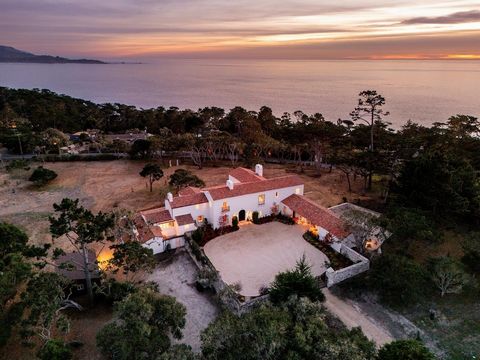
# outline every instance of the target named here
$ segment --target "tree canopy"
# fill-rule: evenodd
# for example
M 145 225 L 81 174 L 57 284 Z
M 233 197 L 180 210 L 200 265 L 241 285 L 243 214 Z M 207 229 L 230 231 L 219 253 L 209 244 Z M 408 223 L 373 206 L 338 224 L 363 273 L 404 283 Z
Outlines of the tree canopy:
M 424 346 L 424 344 L 417 340 L 409 339 L 411 340 L 400 340 L 394 341 L 383 346 L 379 351 L 378 360 L 434 360 L 435 356 Z
M 347 359 L 360 360 L 373 359 L 375 354 L 375 348 L 372 342 L 368 341 L 362 333 L 356 329 L 350 331 L 343 329 L 336 329 L 328 326 L 324 309 L 318 302 L 312 302 L 306 298 L 300 299 L 293 297 L 287 302 L 280 306 L 264 305 L 238 317 L 227 312 L 223 314 L 212 323 L 201 335 L 202 343 L 202 354 L 205 359 L 245 360 L 264 359 L 327 359 L 336 360 Z
M 274 281 L 271 285 L 269 291 L 271 301 L 275 303 L 279 303 L 287 301 L 292 295 L 299 297 L 306 297 L 313 301 L 323 301 L 325 298 L 322 292 L 318 281 L 312 273 L 311 271 L 311 267 L 306 261 L 305 255 L 297 263 L 294 269 L 277 274 Z
M 86 287 L 91 302 L 93 302 L 93 290 L 91 278 L 92 267 L 89 263 L 89 259 L 88 252 L 94 249 L 90 246 L 95 243 L 104 243 L 113 239 L 111 232 L 115 224 L 115 218 L 114 214 L 98 212 L 98 214 L 94 214 L 89 210 L 80 205 L 78 199 L 73 200 L 65 197 L 59 204 L 54 204 L 53 207 L 58 216 L 50 216 L 50 232 L 54 238 L 65 237 L 73 247 L 83 258 L 83 263 L 79 266 L 85 272 Z
M 186 308 L 172 297 L 158 294 L 150 288 L 143 288 L 126 297 L 116 305 L 117 320 L 104 326 L 97 335 L 97 345 L 105 356 L 110 359 L 156 359 L 161 355 L 169 350 L 171 343 L 170 337 L 177 339 L 181 339 L 185 322 Z
M 178 190 L 184 187 L 190 186 L 197 187 L 202 187 L 206 184 L 198 177 L 191 172 L 185 169 L 176 169 L 170 177 L 169 184 L 174 187 Z
M 158 164 L 152 163 L 147 163 L 141 171 L 140 176 L 148 178 L 150 186 L 150 192 L 154 191 L 153 190 L 153 183 L 156 181 L 160 180 L 163 176 L 164 175 L 162 170 Z

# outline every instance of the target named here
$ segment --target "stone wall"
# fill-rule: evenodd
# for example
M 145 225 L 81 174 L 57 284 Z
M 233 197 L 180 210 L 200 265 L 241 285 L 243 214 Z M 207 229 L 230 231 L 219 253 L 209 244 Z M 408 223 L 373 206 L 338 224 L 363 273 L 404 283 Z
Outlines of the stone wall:
M 325 274 L 327 281 L 327 287 L 330 287 L 340 282 L 364 272 L 369 270 L 369 260 L 360 254 L 346 246 L 342 244 L 338 243 L 334 243 L 331 247 L 336 251 L 340 253 L 350 259 L 354 264 L 345 268 L 336 271 L 331 268 L 328 268 Z

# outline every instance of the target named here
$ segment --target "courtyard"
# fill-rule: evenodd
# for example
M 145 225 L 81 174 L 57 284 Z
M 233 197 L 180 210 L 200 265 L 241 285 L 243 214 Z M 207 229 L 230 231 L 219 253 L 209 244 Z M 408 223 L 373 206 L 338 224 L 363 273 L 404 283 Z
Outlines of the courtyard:
M 241 288 L 239 293 L 244 296 L 258 296 L 262 287 L 269 286 L 279 272 L 294 268 L 298 260 L 304 255 L 308 263 L 312 268 L 312 273 L 318 277 L 326 271 L 327 256 L 303 239 L 302 235 L 307 229 L 299 225 L 286 225 L 276 221 L 270 223 L 259 225 L 248 223 L 241 225 L 239 230 L 213 239 L 204 246 L 205 253 L 219 272 L 224 282 L 231 285 L 239 284 Z

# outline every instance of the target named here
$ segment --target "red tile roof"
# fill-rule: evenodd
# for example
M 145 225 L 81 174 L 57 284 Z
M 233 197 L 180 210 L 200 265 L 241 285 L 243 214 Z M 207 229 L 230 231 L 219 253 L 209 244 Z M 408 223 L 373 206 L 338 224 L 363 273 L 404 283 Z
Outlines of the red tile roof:
M 346 223 L 334 213 L 328 209 L 314 203 L 303 196 L 294 194 L 281 201 L 281 202 L 300 215 L 308 220 L 313 224 L 322 227 L 333 235 L 340 239 L 346 238 L 349 234 L 346 228 Z
M 235 184 L 233 190 L 231 190 L 226 186 L 219 186 L 203 189 L 208 191 L 214 200 L 233 197 L 262 192 L 270 190 L 303 185 L 303 180 L 299 177 L 295 175 L 286 176 L 263 180 L 263 181 Z
M 174 219 L 171 216 L 169 211 L 164 208 L 154 208 L 156 209 L 145 210 L 140 212 L 145 218 L 147 222 L 152 223 L 159 223 L 171 221 Z
M 172 209 L 177 208 L 194 205 L 208 202 L 208 200 L 204 193 L 195 193 L 197 194 L 175 197 L 173 200 L 170 204 L 171 204 Z
M 160 227 L 158 226 L 150 226 L 149 228 L 152 233 L 155 237 L 161 237 L 163 238 L 164 236 Z
M 186 224 L 190 224 L 194 223 L 193 216 L 192 218 L 191 214 L 187 214 L 183 215 L 180 215 L 175 217 L 176 220 L 179 226 L 186 225 Z
M 253 182 L 265 180 L 265 178 L 258 175 L 253 171 L 249 169 L 241 167 L 238 167 L 230 171 L 229 175 L 233 177 L 242 183 Z
M 138 238 L 139 242 L 144 243 L 150 240 L 155 237 L 155 236 L 150 229 L 150 228 L 141 215 L 139 215 L 134 218 L 135 229 L 136 228 L 138 232 L 137 240 Z
M 193 195 L 201 192 L 200 188 L 194 187 L 189 186 L 185 188 L 180 190 L 179 193 L 180 196 L 184 196 Z

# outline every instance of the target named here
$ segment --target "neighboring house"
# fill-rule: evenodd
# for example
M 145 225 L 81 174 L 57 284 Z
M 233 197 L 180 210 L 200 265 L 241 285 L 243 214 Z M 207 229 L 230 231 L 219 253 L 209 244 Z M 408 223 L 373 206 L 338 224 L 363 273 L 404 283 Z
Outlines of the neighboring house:
M 78 252 L 74 252 L 68 253 L 57 258 L 55 262 L 57 266 L 56 271 L 70 280 L 72 283 L 71 289 L 73 294 L 82 294 L 86 293 L 86 280 L 85 276 L 83 255 Z M 94 252 L 89 250 L 88 257 L 89 267 L 92 281 L 93 283 L 97 282 L 99 285 L 100 279 L 100 272 L 97 264 L 97 260 Z
M 114 142 L 112 141 L 117 140 L 123 141 L 129 144 L 133 143 L 137 140 L 145 140 L 152 136 L 152 135 L 146 132 L 147 131 L 143 131 L 141 132 L 132 133 L 114 134 L 108 134 L 104 135 L 105 139 L 110 142 Z
M 88 130 L 84 131 L 80 131 L 69 135 L 70 141 L 77 142 L 81 141 L 82 137 L 87 140 L 92 141 L 94 141 L 98 134 L 98 130 Z
M 59 149 L 59 153 L 62 154 L 79 154 L 79 147 L 76 146 L 78 145 L 72 144 L 67 146 L 61 147 Z
M 215 228 L 231 225 L 233 217 L 237 217 L 240 222 L 251 220 L 253 213 L 257 211 L 260 217 L 267 216 L 274 212 L 278 212 L 295 217 L 301 223 L 310 224 L 316 227 L 321 238 L 326 238 L 332 241 L 341 241 L 350 235 L 343 221 L 331 211 L 308 200 L 303 196 L 304 188 L 303 180 L 295 174 L 267 179 L 263 175 L 263 165 L 257 164 L 254 171 L 240 167 L 232 170 L 229 174 L 225 184 L 201 189 L 189 187 L 180 191 L 178 196 L 174 197 L 172 193 L 168 193 L 163 207 L 142 211 L 134 218 L 134 232 L 138 240 L 157 253 L 183 246 L 184 242 L 183 236 L 185 232 L 194 230 L 207 220 Z

